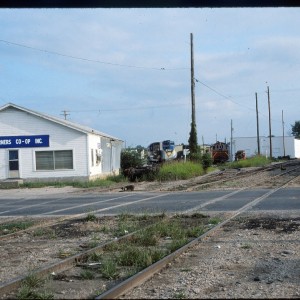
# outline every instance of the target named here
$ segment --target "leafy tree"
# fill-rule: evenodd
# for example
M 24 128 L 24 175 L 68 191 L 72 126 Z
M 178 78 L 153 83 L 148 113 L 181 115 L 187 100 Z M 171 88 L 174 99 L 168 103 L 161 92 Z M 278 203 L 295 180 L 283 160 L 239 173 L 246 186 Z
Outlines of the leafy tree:
M 300 121 L 295 121 L 295 124 L 290 126 L 292 126 L 292 135 L 296 137 L 296 138 L 300 138 Z
M 136 151 L 129 149 L 130 150 L 126 149 L 121 151 L 121 168 L 123 171 L 131 167 L 138 167 L 142 166 L 143 162 L 143 161 L 141 158 L 140 153 L 139 153 Z
M 145 152 L 146 148 L 140 145 L 137 145 L 135 149 L 139 152 L 137 153 L 141 153 L 144 149 Z

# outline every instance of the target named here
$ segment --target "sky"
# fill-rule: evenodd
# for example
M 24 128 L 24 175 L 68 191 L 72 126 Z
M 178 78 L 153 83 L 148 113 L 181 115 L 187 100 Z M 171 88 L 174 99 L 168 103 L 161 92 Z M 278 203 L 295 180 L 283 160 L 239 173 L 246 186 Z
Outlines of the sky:
M 257 133 L 256 94 L 257 92 L 259 132 L 261 136 L 269 136 L 269 104 L 270 102 L 271 132 L 273 136 L 291 135 L 291 126 L 300 120 L 300 8 L 277 7 L 269 8 L 94 8 L 0 9 L 0 106 L 10 103 L 87 126 L 123 140 L 125 147 L 146 146 L 153 142 L 172 140 L 177 144 L 187 144 L 191 127 L 191 47 L 194 54 L 195 109 L 198 144 L 211 144 L 218 140 L 229 142 L 232 137 L 255 137 Z M 193 48 L 191 45 L 191 32 L 193 36 Z

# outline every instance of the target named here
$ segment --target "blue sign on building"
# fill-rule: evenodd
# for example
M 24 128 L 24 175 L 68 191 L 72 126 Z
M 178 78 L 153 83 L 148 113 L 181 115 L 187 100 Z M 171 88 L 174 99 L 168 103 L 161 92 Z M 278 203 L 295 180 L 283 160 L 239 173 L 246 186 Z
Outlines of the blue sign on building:
M 34 135 L 32 136 L 0 136 L 0 148 L 21 148 L 40 147 L 49 147 L 49 135 Z

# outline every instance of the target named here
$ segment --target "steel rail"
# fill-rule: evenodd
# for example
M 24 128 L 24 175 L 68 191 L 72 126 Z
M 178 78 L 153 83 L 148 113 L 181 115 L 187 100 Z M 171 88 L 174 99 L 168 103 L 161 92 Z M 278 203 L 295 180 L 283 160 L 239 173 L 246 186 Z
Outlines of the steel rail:
M 195 186 L 198 188 L 200 187 L 212 185 L 218 183 L 223 183 L 228 181 L 232 179 L 238 179 L 249 176 L 249 175 L 267 172 L 277 169 L 281 168 L 283 166 L 281 165 L 290 166 L 299 165 L 299 162 L 295 163 L 279 163 L 270 167 L 265 168 L 261 167 L 258 169 L 250 171 L 245 171 L 244 174 L 239 174 L 239 177 L 236 176 L 236 174 L 223 179 L 208 182 L 200 183 L 196 183 L 192 184 L 188 187 L 187 188 L 188 191 L 192 191 Z M 294 170 L 293 168 L 293 170 L 289 170 L 284 173 L 278 174 L 273 176 L 272 178 L 276 178 L 277 176 L 281 176 Z M 216 176 L 220 175 L 221 174 L 217 173 Z M 296 167 L 295 169 L 299 168 L 300 167 Z
M 190 248 L 194 246 L 198 243 L 208 238 L 214 234 L 219 229 L 234 218 L 248 210 L 258 203 L 272 194 L 285 187 L 289 184 L 288 183 L 296 178 L 300 177 L 298 174 L 296 177 L 289 180 L 283 184 L 278 187 L 271 190 L 267 192 L 263 195 L 253 200 L 236 211 L 229 217 L 225 220 L 220 223 L 200 236 L 159 261 L 150 266 L 110 289 L 94 298 L 95 300 L 104 299 L 116 299 L 132 289 L 140 285 L 152 277 L 156 273 L 166 267 L 168 263 L 172 261 L 188 250 Z
M 138 232 L 139 230 L 125 235 L 118 238 L 107 241 L 95 247 L 76 254 L 64 259 L 63 260 L 41 268 L 32 272 L 32 274 L 37 276 L 44 277 L 48 275 L 52 272 L 62 272 L 67 270 L 75 266 L 84 260 L 90 255 L 102 249 L 106 246 L 111 244 L 117 241 L 122 241 L 120 240 L 126 239 Z M 0 295 L 11 292 L 15 290 L 20 287 L 22 282 L 27 276 L 22 275 L 13 279 L 0 284 Z M 153 224 L 147 226 L 143 229 L 153 225 Z

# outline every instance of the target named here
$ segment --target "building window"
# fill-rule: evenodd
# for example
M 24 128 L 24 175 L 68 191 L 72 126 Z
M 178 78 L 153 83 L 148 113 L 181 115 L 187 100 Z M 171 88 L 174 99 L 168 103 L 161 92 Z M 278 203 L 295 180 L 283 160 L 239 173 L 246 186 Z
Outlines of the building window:
M 94 166 L 94 151 L 95 150 L 91 149 L 91 165 Z
M 73 169 L 73 154 L 72 150 L 63 150 L 59 151 L 37 151 L 35 152 L 36 160 L 36 170 L 54 170 L 69 169 Z

